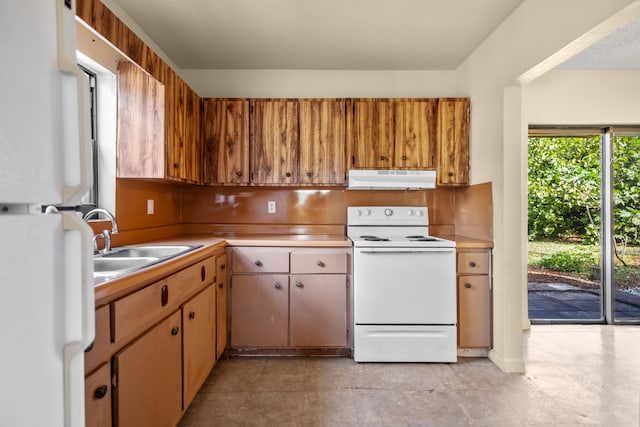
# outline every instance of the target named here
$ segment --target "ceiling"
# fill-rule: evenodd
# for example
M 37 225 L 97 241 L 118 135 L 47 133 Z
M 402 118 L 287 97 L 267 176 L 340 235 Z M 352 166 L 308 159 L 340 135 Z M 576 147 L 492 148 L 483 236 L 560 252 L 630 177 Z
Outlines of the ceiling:
M 112 4 L 126 12 L 178 67 L 184 69 L 303 69 L 326 70 L 451 70 L 457 68 L 523 0 L 484 0 L 480 1 L 458 0 L 103 0 L 108 6 Z M 636 20 L 558 66 L 562 69 L 609 69 L 640 70 L 640 20 Z
M 454 70 L 523 0 L 221 0 L 105 0 L 105 4 L 115 3 L 135 21 L 180 69 L 295 69 L 368 70 Z

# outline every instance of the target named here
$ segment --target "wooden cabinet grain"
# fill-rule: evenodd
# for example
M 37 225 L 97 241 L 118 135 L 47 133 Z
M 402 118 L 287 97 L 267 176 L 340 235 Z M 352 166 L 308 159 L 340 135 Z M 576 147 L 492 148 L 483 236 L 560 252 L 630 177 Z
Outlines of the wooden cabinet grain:
M 465 186 L 469 184 L 469 134 L 470 112 L 470 100 L 466 98 L 443 98 L 438 100 L 438 117 L 437 136 L 439 146 L 437 172 L 437 185 L 442 186 Z
M 289 184 L 296 183 L 298 179 L 298 109 L 297 100 L 250 100 L 250 140 L 251 162 L 251 182 L 259 184 Z
M 248 184 L 250 177 L 249 150 L 249 100 L 215 99 L 208 98 L 203 100 L 202 126 L 203 152 L 203 183 L 208 184 Z
M 228 300 L 228 278 L 227 255 L 225 254 L 216 257 L 216 314 L 217 318 L 216 325 L 216 359 L 220 358 L 226 349 L 228 334 L 228 312 L 227 308 Z
M 394 139 L 394 127 L 393 104 L 390 99 L 353 99 L 347 111 L 347 150 L 350 168 L 378 168 L 387 169 L 393 167 Z
M 300 174 L 298 181 L 303 184 L 343 184 L 345 181 L 346 101 L 338 99 L 300 99 L 299 104 L 299 118 L 300 124 L 299 147 L 300 155 L 299 170 Z
M 491 348 L 491 254 L 489 249 L 464 250 L 460 249 L 457 254 L 458 325 L 458 348 Z
M 215 303 L 216 293 L 216 285 L 211 285 L 183 305 L 182 309 L 183 341 L 183 368 L 184 408 L 188 407 L 208 376 L 215 363 L 216 357 L 215 341 L 216 325 L 216 307 Z
M 174 427 L 178 422 L 182 413 L 182 358 L 181 335 L 181 311 L 177 311 L 114 356 L 114 369 L 117 379 L 117 385 L 114 389 L 114 415 L 116 426 L 163 426 Z

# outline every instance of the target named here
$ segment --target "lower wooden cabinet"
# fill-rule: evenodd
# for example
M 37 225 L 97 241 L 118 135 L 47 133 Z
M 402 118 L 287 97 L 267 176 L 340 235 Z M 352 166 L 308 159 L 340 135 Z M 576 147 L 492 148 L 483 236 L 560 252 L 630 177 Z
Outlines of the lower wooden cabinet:
M 228 312 L 227 308 L 228 300 L 228 292 L 227 273 L 228 269 L 227 264 L 227 254 L 216 257 L 216 317 L 216 359 L 220 358 L 226 349 L 228 334 L 228 324 L 227 320 Z
M 349 265 L 350 248 L 296 248 L 234 247 L 228 249 L 232 259 L 230 296 L 231 302 L 231 333 L 230 348 L 235 351 L 278 349 L 275 351 L 304 351 L 349 349 L 351 345 L 348 325 L 350 321 L 348 308 L 349 294 Z
M 490 249 L 459 249 L 457 255 L 458 333 L 458 347 L 471 349 L 476 348 L 487 349 L 491 348 L 491 254 Z
M 215 285 L 211 285 L 182 306 L 183 344 L 183 370 L 184 408 L 188 407 L 208 376 L 215 363 L 216 357 L 215 341 L 216 325 Z
M 112 402 L 111 379 L 111 364 L 107 362 L 102 365 L 98 370 L 86 378 L 85 385 L 85 425 L 88 427 L 112 427 Z
M 182 413 L 182 357 L 181 312 L 178 310 L 113 357 L 116 382 L 114 386 L 114 411 L 115 425 L 122 427 L 160 427 L 164 426 L 173 427 L 178 423 Z

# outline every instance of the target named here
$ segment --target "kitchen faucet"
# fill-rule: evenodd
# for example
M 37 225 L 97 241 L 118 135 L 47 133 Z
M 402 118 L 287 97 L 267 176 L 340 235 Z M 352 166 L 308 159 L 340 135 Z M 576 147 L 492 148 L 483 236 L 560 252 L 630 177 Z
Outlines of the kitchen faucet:
M 86 213 L 83 217 L 83 220 L 88 221 L 91 217 L 95 216 L 99 216 L 101 214 L 108 218 L 111 221 L 112 227 L 111 231 L 107 230 L 103 230 L 102 233 L 97 234 L 93 236 L 94 251 L 97 252 L 98 251 L 97 244 L 97 239 L 101 237 L 104 241 L 104 247 L 103 252 L 108 253 L 111 249 L 111 234 L 118 234 L 118 227 L 116 219 L 114 215 L 108 211 L 104 209 L 99 208 L 95 208 Z

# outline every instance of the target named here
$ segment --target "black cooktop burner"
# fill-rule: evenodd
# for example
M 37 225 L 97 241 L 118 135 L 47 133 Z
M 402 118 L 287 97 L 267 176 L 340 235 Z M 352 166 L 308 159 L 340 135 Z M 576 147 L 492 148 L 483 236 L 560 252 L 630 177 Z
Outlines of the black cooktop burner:
M 406 238 L 411 240 L 412 241 L 425 241 L 423 242 L 432 241 L 436 241 L 437 239 L 433 237 L 427 236 L 422 236 L 418 235 L 416 236 L 406 236 Z
M 390 241 L 390 239 L 376 236 L 366 235 L 362 235 L 364 236 L 360 236 L 360 238 L 366 241 Z

